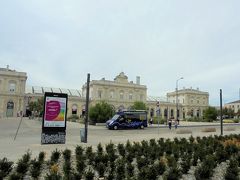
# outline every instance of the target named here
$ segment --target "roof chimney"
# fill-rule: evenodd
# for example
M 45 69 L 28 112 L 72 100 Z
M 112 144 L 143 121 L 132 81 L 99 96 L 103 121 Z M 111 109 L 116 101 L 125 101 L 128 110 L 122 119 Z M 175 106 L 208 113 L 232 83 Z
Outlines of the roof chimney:
M 136 79 L 136 84 L 140 85 L 140 76 L 137 76 Z

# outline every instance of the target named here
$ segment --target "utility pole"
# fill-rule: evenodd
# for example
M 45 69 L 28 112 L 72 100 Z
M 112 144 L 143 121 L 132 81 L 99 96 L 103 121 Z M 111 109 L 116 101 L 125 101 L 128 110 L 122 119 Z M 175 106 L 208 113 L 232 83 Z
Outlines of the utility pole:
M 222 89 L 220 89 L 220 119 L 221 123 L 220 121 L 221 127 L 221 135 L 223 135 L 223 123 L 222 110 Z
M 90 75 L 88 72 L 87 77 L 87 83 L 86 96 L 86 100 L 85 115 L 85 143 L 87 143 L 88 128 L 88 116 L 89 112 L 88 114 L 89 108 L 89 87 L 90 79 Z
M 182 77 L 176 80 L 176 119 L 179 125 L 179 116 L 178 103 L 178 81 L 184 78 Z

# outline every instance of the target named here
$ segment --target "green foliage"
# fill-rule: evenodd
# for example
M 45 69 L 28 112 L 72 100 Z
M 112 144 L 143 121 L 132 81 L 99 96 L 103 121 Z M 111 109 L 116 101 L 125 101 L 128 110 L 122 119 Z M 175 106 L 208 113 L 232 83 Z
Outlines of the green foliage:
M 44 98 L 42 97 L 38 99 L 36 100 L 38 101 L 33 101 L 29 103 L 29 110 L 32 111 L 36 111 L 40 112 L 41 115 L 43 111 L 44 102 Z
M 94 106 L 90 107 L 89 114 L 90 120 L 94 123 L 104 123 L 109 119 L 115 114 L 115 110 L 113 106 L 109 104 L 104 101 L 103 101 L 99 103 L 98 103 Z
M 16 171 L 18 175 L 19 174 L 21 177 L 25 177 L 24 176 L 28 170 L 29 168 L 30 163 L 29 165 L 31 155 L 29 151 L 25 154 L 24 154 L 20 160 L 18 160 L 17 165 Z
M 77 173 L 75 175 L 76 179 L 81 179 L 82 176 L 84 172 L 86 165 L 84 160 L 83 159 L 79 159 L 78 161 L 77 159 L 76 166 Z
M 66 161 L 70 161 L 71 157 L 71 150 L 67 149 L 65 149 L 62 154 L 63 154 L 64 160 Z
M 155 164 L 154 163 L 154 167 L 156 171 L 158 174 L 158 175 L 162 175 L 165 171 L 166 169 L 166 165 L 162 158 Z
M 74 114 L 70 116 L 67 118 L 68 121 L 77 122 L 75 121 L 80 119 L 78 115 Z
M 99 177 L 104 177 L 104 175 L 106 167 L 103 162 L 101 162 L 97 164 L 96 169 L 98 171 Z
M 153 117 L 153 124 L 159 124 L 157 123 L 162 124 L 166 124 L 167 121 L 163 118 L 159 117 Z
M 45 152 L 41 151 L 39 154 L 38 159 L 38 161 L 42 163 L 44 161 L 45 157 Z
M 41 172 L 41 164 L 42 166 L 41 162 L 35 159 L 31 161 L 31 165 L 30 172 L 31 176 L 36 179 L 38 178 Z
M 76 146 L 75 151 L 76 159 L 79 160 L 83 159 L 84 157 L 83 152 L 84 154 L 84 150 L 82 146 L 77 145 L 77 148 Z
M 184 174 L 186 174 L 190 168 L 191 166 L 191 156 L 190 156 L 186 154 L 184 155 L 183 155 L 181 159 L 182 159 L 181 164 L 181 172 Z
M 68 160 L 64 162 L 63 169 L 65 179 L 71 179 L 72 176 L 71 171 L 72 171 L 71 162 Z
M 147 110 L 146 104 L 144 102 L 140 101 L 135 101 L 132 107 L 133 110 Z
M 125 157 L 126 152 L 125 154 L 125 148 L 123 144 L 119 143 L 117 147 L 119 154 L 123 157 Z
M 125 179 L 125 160 L 123 158 L 119 158 L 116 162 L 116 179 L 121 180 Z
M 127 171 L 128 178 L 129 177 L 133 177 L 134 175 L 134 166 L 132 165 L 133 164 L 128 162 L 126 167 Z
M 210 122 L 217 119 L 217 109 L 214 107 L 209 107 L 203 111 L 203 117 L 206 121 Z
M 234 180 L 239 179 L 238 174 L 239 173 L 238 164 L 237 160 L 233 159 L 231 159 L 225 175 L 225 179 L 228 180 Z
M 190 122 L 203 122 L 204 120 L 202 117 L 192 117 L 185 119 Z M 205 121 L 206 121 L 207 120 L 205 120 Z
M 0 180 L 4 179 L 4 177 L 6 177 L 11 171 L 13 167 L 13 162 L 7 160 L 7 158 L 4 158 L 0 160 Z
M 230 108 L 225 107 L 225 109 L 224 107 L 222 112 L 223 116 L 230 118 L 233 118 L 235 116 L 233 115 L 238 115 L 234 113 L 234 110 Z M 220 117 L 220 111 L 219 109 L 218 114 Z
M 56 150 L 52 152 L 51 157 L 51 162 L 55 163 L 58 162 L 59 159 L 61 155 L 61 152 L 60 151 L 56 149 Z
M 88 159 L 88 163 L 90 164 L 94 164 L 95 154 L 93 151 L 92 146 L 90 146 L 86 148 L 86 152 L 85 153 L 86 159 Z
M 94 178 L 94 173 L 92 169 L 88 168 L 89 169 L 85 171 L 84 175 L 86 180 L 93 180 Z
M 205 160 L 204 160 L 200 166 L 200 167 L 197 168 L 195 172 L 195 176 L 197 180 L 208 179 L 213 175 L 213 169 L 215 168 L 216 164 L 216 162 L 213 155 L 208 155 Z
M 167 175 L 165 177 L 166 180 L 176 180 L 180 179 L 181 175 L 182 175 L 180 169 L 177 168 L 177 166 L 173 166 L 175 167 L 170 167 L 169 171 Z
M 9 180 L 21 180 L 22 178 L 23 177 L 19 174 L 15 172 L 9 176 Z
M 63 166 L 63 170 L 65 179 L 70 179 L 72 178 L 72 174 L 71 159 L 71 150 L 67 149 L 65 149 L 62 154 L 63 154 L 64 159 L 65 161 Z

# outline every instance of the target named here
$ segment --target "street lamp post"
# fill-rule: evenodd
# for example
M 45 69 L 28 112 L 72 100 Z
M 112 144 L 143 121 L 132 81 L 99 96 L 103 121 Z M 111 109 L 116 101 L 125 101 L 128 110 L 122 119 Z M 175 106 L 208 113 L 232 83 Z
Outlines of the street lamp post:
M 176 80 L 176 118 L 179 125 L 179 117 L 178 104 L 178 81 L 184 78 L 182 77 Z

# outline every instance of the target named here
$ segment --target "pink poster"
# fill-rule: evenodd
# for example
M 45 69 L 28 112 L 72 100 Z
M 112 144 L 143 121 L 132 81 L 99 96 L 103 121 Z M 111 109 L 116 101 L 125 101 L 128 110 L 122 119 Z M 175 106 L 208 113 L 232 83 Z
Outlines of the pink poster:
M 66 107 L 66 98 L 58 97 L 46 97 L 45 107 L 44 120 L 44 127 L 65 127 L 65 123 Z

